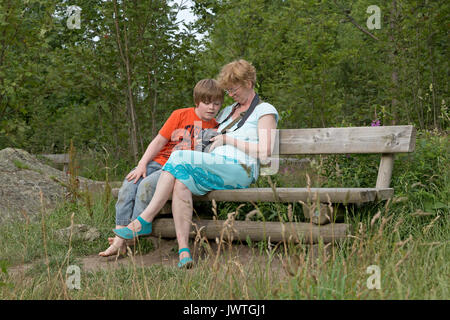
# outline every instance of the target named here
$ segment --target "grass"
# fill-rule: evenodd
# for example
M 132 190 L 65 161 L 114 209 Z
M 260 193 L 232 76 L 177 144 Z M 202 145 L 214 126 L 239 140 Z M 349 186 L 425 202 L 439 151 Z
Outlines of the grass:
M 301 245 L 283 244 L 277 249 L 261 244 L 252 244 L 255 257 L 262 256 L 245 265 L 225 250 L 222 262 L 215 270 L 211 259 L 200 259 L 193 270 L 187 271 L 161 265 L 141 267 L 138 262 L 113 270 L 105 270 L 94 272 L 81 272 L 81 290 L 68 290 L 65 284 L 66 278 L 65 271 L 69 265 L 79 263 L 77 257 L 99 251 L 95 244 L 89 247 L 84 244 L 73 244 L 69 259 L 67 259 L 68 245 L 56 246 L 49 237 L 47 245 L 48 261 L 40 248 L 33 247 L 30 261 L 40 258 L 42 262 L 27 272 L 25 278 L 2 275 L 2 282 L 12 286 L 3 285 L 0 294 L 1 299 L 234 299 L 449 299 L 449 258 L 448 243 L 450 227 L 445 219 L 428 219 L 420 216 L 412 217 L 408 221 L 400 208 L 382 208 L 380 218 L 374 221 L 367 219 L 356 224 L 357 232 L 341 244 L 319 251 L 317 259 L 312 259 L 307 247 Z M 381 271 L 381 290 L 369 290 L 366 284 L 368 279 L 367 268 L 372 265 L 378 265 Z
M 253 254 L 249 261 L 243 261 L 232 251 L 238 244 L 224 243 L 219 265 L 214 263 L 217 247 L 202 240 L 195 245 L 211 252 L 209 256 L 200 257 L 193 270 L 179 270 L 171 266 L 161 265 L 141 266 L 137 259 L 126 265 L 112 270 L 85 271 L 81 267 L 81 290 L 68 290 L 66 283 L 68 265 L 80 264 L 82 257 L 98 253 L 103 249 L 114 223 L 114 202 L 101 195 L 89 203 L 82 197 L 76 201 L 64 203 L 52 212 L 43 212 L 37 221 L 13 222 L 1 224 L 0 232 L 0 299 L 449 299 L 450 270 L 448 262 L 450 258 L 449 244 L 450 236 L 448 152 L 448 137 L 425 131 L 419 134 L 415 153 L 397 157 L 392 182 L 397 194 L 392 201 L 371 204 L 356 208 L 349 207 L 344 221 L 354 227 L 352 236 L 339 243 L 325 245 L 320 243 L 314 250 L 305 245 L 285 242 L 276 244 L 246 241 Z M 308 173 L 313 182 L 320 186 L 340 184 L 347 187 L 356 181 L 362 186 L 374 180 L 372 167 L 377 166 L 379 160 L 371 157 L 345 157 L 318 158 L 316 162 L 323 174 Z M 102 237 L 92 242 L 59 242 L 52 231 L 67 227 L 72 223 L 84 223 L 99 229 Z M 256 204 L 267 220 L 287 220 L 287 204 Z M 380 271 L 380 289 L 368 289 L 371 275 L 369 267 L 376 265 Z M 271 181 L 279 186 L 300 181 L 290 173 L 273 177 Z M 218 216 L 222 218 L 236 209 L 237 204 L 217 203 Z M 24 274 L 11 272 L 11 266 L 38 261 Z M 143 240 L 139 249 L 144 254 L 153 251 L 152 243 Z M 303 221 L 301 206 L 293 207 L 295 221 Z M 241 208 L 245 212 L 255 209 L 253 204 Z M 351 168 L 368 167 L 367 174 Z M 261 186 L 269 182 L 260 179 Z M 307 179 L 303 172 L 303 183 Z
M 13 162 L 15 166 L 19 169 L 23 169 L 30 170 L 31 168 L 27 165 L 18 160 L 14 160 Z

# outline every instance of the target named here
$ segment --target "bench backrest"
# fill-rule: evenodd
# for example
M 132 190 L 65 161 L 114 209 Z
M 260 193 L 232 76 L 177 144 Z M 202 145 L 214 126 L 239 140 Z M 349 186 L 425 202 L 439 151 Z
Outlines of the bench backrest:
M 368 127 L 325 128 L 301 129 L 279 129 L 279 154 L 284 155 L 307 154 L 335 154 L 358 153 L 389 153 L 410 152 L 414 151 L 415 145 L 415 130 L 413 126 L 390 126 Z
M 401 126 L 357 127 L 333 128 L 287 129 L 280 129 L 276 130 L 277 138 L 274 152 L 272 157 L 278 155 L 323 154 L 344 154 L 357 153 L 372 154 L 377 153 L 381 154 L 381 159 L 379 167 L 376 188 L 389 188 L 393 168 L 394 156 L 395 153 L 413 152 L 415 148 L 416 129 L 410 125 L 403 125 Z M 69 154 L 44 154 L 43 156 L 54 161 L 56 163 L 63 163 L 67 166 L 69 162 Z
M 401 126 L 356 127 L 336 128 L 289 129 L 281 129 L 277 130 L 278 140 L 273 154 L 286 155 L 313 154 L 341 154 L 360 153 L 370 154 L 377 153 L 381 154 L 381 159 L 376 186 L 378 188 L 389 188 L 393 167 L 394 153 L 414 152 L 415 146 L 416 129 L 410 125 L 403 125 Z

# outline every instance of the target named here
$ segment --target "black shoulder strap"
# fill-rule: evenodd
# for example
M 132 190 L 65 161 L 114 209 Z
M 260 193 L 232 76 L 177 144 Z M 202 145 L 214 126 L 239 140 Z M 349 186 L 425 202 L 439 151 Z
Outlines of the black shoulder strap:
M 242 127 L 245 122 L 249 117 L 256 107 L 258 105 L 263 102 L 259 98 L 258 94 L 255 94 L 255 95 L 248 110 L 246 111 L 241 120 L 238 124 L 235 130 L 232 131 L 235 131 L 241 127 Z
M 256 107 L 258 105 L 262 103 L 263 102 L 259 97 L 256 93 L 249 107 L 245 113 L 244 112 L 238 117 L 234 120 L 225 128 L 220 133 L 224 133 L 233 126 L 236 122 L 240 120 L 240 121 L 237 126 L 233 131 L 235 131 L 241 127 L 242 127 L 245 122 L 249 117 Z M 225 120 L 222 121 L 217 127 L 228 120 L 234 112 L 235 108 L 240 104 L 236 103 L 232 106 L 232 110 Z
M 235 103 L 231 105 L 231 111 L 225 119 L 219 123 L 214 127 L 215 129 L 219 127 L 219 126 L 227 121 L 231 116 L 234 112 L 236 108 L 239 104 L 240 103 L 236 102 Z M 216 118 L 219 118 L 222 114 L 224 110 L 223 109 L 220 113 L 220 115 Z

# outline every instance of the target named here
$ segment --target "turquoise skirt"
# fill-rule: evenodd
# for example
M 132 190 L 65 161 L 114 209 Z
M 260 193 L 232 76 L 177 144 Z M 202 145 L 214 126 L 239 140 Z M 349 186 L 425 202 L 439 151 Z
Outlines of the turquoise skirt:
M 206 153 L 197 151 L 185 150 L 179 150 L 173 152 L 168 160 L 162 169 L 172 174 L 177 179 L 187 186 L 194 195 L 203 195 L 213 190 L 239 189 L 248 187 L 253 181 L 252 168 L 243 165 L 236 160 L 225 156 L 212 153 Z

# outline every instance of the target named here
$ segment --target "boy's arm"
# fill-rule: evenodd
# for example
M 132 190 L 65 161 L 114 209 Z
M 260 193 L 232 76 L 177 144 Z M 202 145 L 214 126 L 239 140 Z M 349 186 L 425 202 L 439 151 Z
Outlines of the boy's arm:
M 141 177 L 146 177 L 146 167 L 149 162 L 155 157 L 168 142 L 169 140 L 164 137 L 159 133 L 152 141 L 148 146 L 144 154 L 138 164 L 136 168 L 127 175 L 126 180 L 130 181 L 134 179 L 135 184 Z

